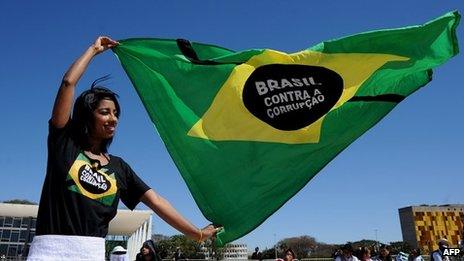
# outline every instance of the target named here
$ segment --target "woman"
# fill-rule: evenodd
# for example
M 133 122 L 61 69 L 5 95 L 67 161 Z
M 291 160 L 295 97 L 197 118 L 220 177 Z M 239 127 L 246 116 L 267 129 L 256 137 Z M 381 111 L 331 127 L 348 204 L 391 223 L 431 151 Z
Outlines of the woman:
M 136 261 L 157 261 L 162 260 L 155 250 L 154 243 L 152 240 L 148 240 L 144 242 L 142 248 L 141 248 L 139 253 L 136 256 Z
M 287 261 L 292 261 L 296 259 L 296 256 L 294 252 L 291 248 L 289 248 L 285 250 L 284 255 L 284 259 L 282 260 Z
M 408 261 L 424 261 L 424 259 L 421 255 L 421 251 L 420 248 L 413 248 L 411 251 L 409 256 L 408 257 Z
M 336 256 L 334 260 L 337 261 L 359 261 L 359 259 L 354 255 L 353 254 L 353 248 L 351 244 L 349 242 L 341 247 L 339 255 Z
M 377 261 L 392 261 L 393 259 L 391 255 L 390 254 L 390 247 L 386 245 L 382 245 L 379 250 L 379 255 L 374 258 L 373 259 Z
M 359 252 L 359 260 L 362 261 L 372 261 L 371 256 L 371 252 L 369 248 L 364 246 L 362 247 L 361 248 Z
M 55 101 L 49 126 L 47 172 L 42 192 L 37 220 L 36 235 L 33 240 L 28 258 L 32 260 L 67 259 L 104 260 L 105 250 L 104 238 L 107 234 L 109 221 L 116 215 L 119 198 L 128 208 L 133 209 L 141 201 L 149 207 L 169 224 L 189 237 L 202 242 L 216 233 L 215 227 L 211 225 L 199 230 L 183 217 L 163 198 L 145 184 L 132 170 L 124 160 L 107 152 L 114 135 L 121 111 L 115 93 L 103 87 L 96 86 L 98 81 L 94 82 L 90 90 L 84 91 L 76 100 L 71 118 L 72 105 L 76 85 L 93 57 L 117 45 L 117 42 L 107 37 L 98 37 L 94 44 L 87 49 L 82 56 L 73 63 L 64 76 Z

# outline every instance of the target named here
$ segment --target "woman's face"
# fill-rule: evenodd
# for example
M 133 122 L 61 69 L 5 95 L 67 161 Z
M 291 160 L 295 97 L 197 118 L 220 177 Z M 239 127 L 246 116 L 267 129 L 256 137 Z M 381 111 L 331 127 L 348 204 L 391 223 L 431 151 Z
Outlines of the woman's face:
M 113 137 L 115 132 L 118 121 L 118 116 L 117 118 L 118 113 L 115 104 L 112 100 L 104 99 L 99 102 L 97 108 L 93 111 L 94 120 L 94 124 L 92 129 L 91 134 L 94 138 L 101 139 L 109 139 Z
M 371 255 L 370 257 L 370 252 L 368 251 L 366 252 L 364 252 L 363 255 L 362 260 L 366 260 L 370 259 Z
M 149 248 L 144 246 L 142 248 L 142 255 L 144 255 L 144 256 L 149 254 L 150 252 Z
M 389 253 L 389 251 L 385 248 L 381 248 L 380 251 L 380 255 L 384 257 L 386 257 Z
M 293 256 L 292 252 L 288 251 L 285 253 L 285 261 L 290 261 L 294 260 L 294 256 Z

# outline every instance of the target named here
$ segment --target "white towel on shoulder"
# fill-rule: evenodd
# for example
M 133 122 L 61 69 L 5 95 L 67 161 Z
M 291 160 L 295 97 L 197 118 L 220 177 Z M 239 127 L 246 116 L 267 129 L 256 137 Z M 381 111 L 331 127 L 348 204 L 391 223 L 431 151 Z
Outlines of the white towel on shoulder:
M 42 235 L 34 237 L 29 251 L 28 260 L 34 261 L 49 260 L 93 260 L 91 261 L 105 260 L 105 239 L 100 237 L 73 236 L 61 235 Z

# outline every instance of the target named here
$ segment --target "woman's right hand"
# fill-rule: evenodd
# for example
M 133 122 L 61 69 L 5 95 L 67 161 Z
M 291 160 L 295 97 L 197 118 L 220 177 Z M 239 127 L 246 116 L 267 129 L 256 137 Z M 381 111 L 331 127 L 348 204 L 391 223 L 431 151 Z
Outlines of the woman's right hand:
M 106 36 L 101 36 L 97 38 L 95 42 L 92 46 L 96 54 L 102 53 L 110 48 L 117 46 L 120 43 Z
M 87 67 L 93 57 L 102 52 L 119 44 L 119 43 L 106 36 L 99 36 L 97 39 L 71 66 L 67 71 L 64 76 L 53 107 L 51 122 L 56 128 L 60 128 L 64 127 L 70 118 L 74 96 L 74 89 Z

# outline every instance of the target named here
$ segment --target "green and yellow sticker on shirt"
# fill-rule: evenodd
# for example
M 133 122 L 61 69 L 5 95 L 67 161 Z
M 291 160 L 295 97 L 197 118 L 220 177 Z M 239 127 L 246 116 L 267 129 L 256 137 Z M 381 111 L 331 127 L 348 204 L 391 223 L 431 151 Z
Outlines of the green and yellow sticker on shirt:
M 72 165 L 68 173 L 67 181 L 72 181 L 68 188 L 70 190 L 89 198 L 100 202 L 108 206 L 112 206 L 117 190 L 117 183 L 114 174 L 107 174 L 108 169 L 102 168 L 100 169 L 92 168 L 91 163 L 87 157 L 81 153 L 80 153 Z

